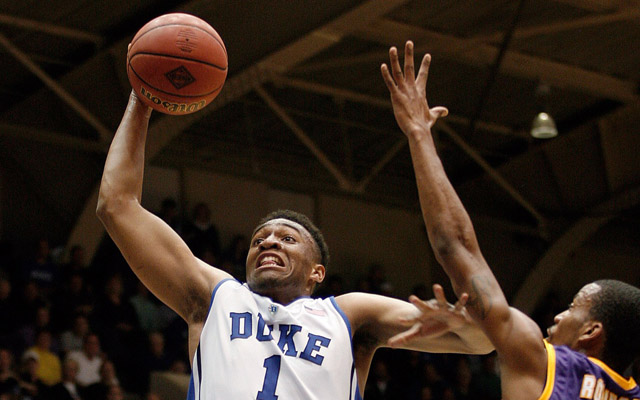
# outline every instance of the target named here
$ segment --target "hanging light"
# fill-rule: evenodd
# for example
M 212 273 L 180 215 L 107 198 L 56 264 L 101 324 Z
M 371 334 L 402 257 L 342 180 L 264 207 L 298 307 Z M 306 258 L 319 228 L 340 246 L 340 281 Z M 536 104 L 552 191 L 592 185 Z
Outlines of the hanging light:
M 541 82 L 536 89 L 535 95 L 538 105 L 543 111 L 537 114 L 532 123 L 530 132 L 531 136 L 537 139 L 547 139 L 555 137 L 559 134 L 554 120 L 548 112 L 549 106 L 549 98 L 551 89 L 548 84 Z
M 545 112 L 541 112 L 534 118 L 530 132 L 531 136 L 538 139 L 547 139 L 552 138 L 558 135 L 558 131 L 555 123 L 553 119 L 550 115 Z

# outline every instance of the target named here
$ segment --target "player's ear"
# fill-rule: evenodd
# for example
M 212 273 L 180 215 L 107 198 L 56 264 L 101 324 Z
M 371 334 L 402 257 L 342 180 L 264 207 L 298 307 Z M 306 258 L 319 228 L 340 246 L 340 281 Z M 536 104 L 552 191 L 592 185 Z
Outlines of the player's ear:
M 312 266 L 312 270 L 310 278 L 313 281 L 317 284 L 321 283 L 324 280 L 326 271 L 324 265 L 320 264 L 315 264 Z
M 582 328 L 580 336 L 578 337 L 578 341 L 582 348 L 587 348 L 596 346 L 604 342 L 604 331 L 602 323 L 598 321 L 588 321 Z

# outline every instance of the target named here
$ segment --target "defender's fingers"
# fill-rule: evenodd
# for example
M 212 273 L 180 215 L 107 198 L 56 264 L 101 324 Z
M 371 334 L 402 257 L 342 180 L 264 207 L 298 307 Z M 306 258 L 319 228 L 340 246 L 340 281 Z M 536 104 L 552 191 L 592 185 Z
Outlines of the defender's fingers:
M 389 346 L 394 347 L 401 345 L 407 342 L 418 335 L 420 331 L 420 324 L 416 324 L 406 331 L 398 334 L 389 339 L 387 343 Z
M 403 80 L 403 74 L 400 65 L 399 61 L 398 54 L 396 47 L 391 47 L 389 51 L 390 63 L 391 72 L 397 86 L 401 84 Z
M 424 301 L 414 295 L 409 296 L 409 301 L 416 307 L 417 307 L 420 312 L 425 313 L 430 312 L 438 308 L 432 304 L 431 301 Z
M 396 85 L 389 71 L 389 69 L 387 65 L 382 63 L 381 68 L 381 73 L 384 81 L 389 91 L 392 93 L 397 89 Z
M 460 297 L 458 301 L 456 302 L 454 307 L 456 311 L 461 311 L 465 306 L 468 300 L 468 295 L 467 293 L 463 293 Z
M 416 81 L 416 85 L 422 90 L 426 90 L 426 85 L 428 78 L 429 69 L 431 60 L 431 55 L 426 53 L 422 60 L 421 64 Z
M 448 304 L 444 292 L 444 290 L 441 285 L 437 284 L 433 284 L 433 289 L 434 295 L 438 303 L 441 307 L 446 307 Z
M 406 80 L 411 84 L 413 83 L 415 78 L 414 55 L 414 46 L 412 41 L 407 41 L 405 45 L 404 71 L 404 75 Z

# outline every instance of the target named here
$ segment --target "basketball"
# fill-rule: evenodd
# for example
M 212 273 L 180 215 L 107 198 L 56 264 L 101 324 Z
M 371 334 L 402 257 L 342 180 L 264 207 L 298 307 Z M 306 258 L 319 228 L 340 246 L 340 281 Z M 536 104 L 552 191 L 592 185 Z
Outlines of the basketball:
M 227 73 L 227 55 L 225 46 L 219 34 L 205 21 L 192 15 L 181 13 L 164 14 L 152 20 L 146 24 L 136 33 L 129 46 L 127 57 L 127 76 L 139 99 L 154 109 L 166 114 L 175 115 L 185 115 L 201 110 L 211 102 L 219 93 L 225 81 Z

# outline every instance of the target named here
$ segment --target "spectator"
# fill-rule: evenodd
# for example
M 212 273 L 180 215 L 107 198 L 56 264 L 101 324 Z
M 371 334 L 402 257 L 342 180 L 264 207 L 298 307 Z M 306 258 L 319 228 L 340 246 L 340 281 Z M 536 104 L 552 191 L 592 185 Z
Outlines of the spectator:
M 12 291 L 12 284 L 7 278 L 0 274 L 0 347 L 16 348 L 20 340 L 16 332 L 19 326 L 18 319 L 17 306 L 11 295 Z
M 386 361 L 379 357 L 373 360 L 371 368 L 371 373 L 366 386 L 365 392 L 367 395 L 367 400 L 395 400 L 401 397 L 402 392 L 390 375 Z
M 100 371 L 103 361 L 103 357 L 100 345 L 100 341 L 97 335 L 93 333 L 87 333 L 84 338 L 82 350 L 71 351 L 66 358 L 73 360 L 78 364 L 79 372 L 77 375 L 77 383 L 84 387 L 96 383 L 100 381 Z
M 20 386 L 13 370 L 13 354 L 8 349 L 0 348 L 0 398 L 4 398 L 8 400 L 17 400 L 20 392 Z
M 237 234 L 232 239 L 224 254 L 224 263 L 228 264 L 226 270 L 234 276 L 238 280 L 244 282 L 246 279 L 246 274 L 245 267 L 248 249 L 249 247 L 248 241 L 245 235 Z
M 455 396 L 456 400 L 470 400 L 472 397 L 472 393 L 470 390 L 470 385 L 472 377 L 471 369 L 467 357 L 459 357 L 457 363 L 457 367 L 455 373 L 455 383 L 454 388 Z
M 87 272 L 88 268 L 85 261 L 85 252 L 84 248 L 80 245 L 73 245 L 69 251 L 69 259 L 68 263 L 64 264 L 62 270 L 63 276 L 66 277 L 72 274 L 79 274 L 84 277 Z
M 51 319 L 49 305 L 41 305 L 36 309 L 32 320 L 28 323 L 22 326 L 19 331 L 24 343 L 25 347 L 29 347 L 35 344 L 37 333 L 43 330 L 51 331 Z M 57 339 L 52 336 L 51 341 L 50 350 L 55 353 L 58 353 L 59 346 Z
M 19 382 L 21 390 L 20 395 L 21 400 L 38 400 L 43 397 L 47 387 L 38 375 L 39 365 L 39 354 L 33 351 L 27 351 L 22 357 L 22 364 Z
M 138 319 L 135 311 L 133 307 L 124 297 L 124 288 L 121 276 L 117 274 L 110 277 L 107 281 L 105 285 L 103 298 L 97 302 L 95 310 L 92 315 L 91 326 L 95 328 L 102 341 L 103 348 L 108 355 L 112 357 L 119 369 L 126 363 L 131 355 L 125 346 L 131 346 L 134 339 L 135 331 L 137 329 Z
M 123 281 L 120 274 L 115 274 L 108 279 L 105 285 L 103 298 L 96 303 L 96 307 L 92 317 L 91 324 L 96 330 L 100 337 L 103 350 L 115 364 L 116 368 L 121 374 L 123 387 L 128 390 L 135 390 L 139 384 L 135 379 L 136 373 L 136 360 L 139 355 L 139 349 L 143 341 L 138 326 L 138 318 L 132 304 L 125 298 Z
M 106 398 L 106 400 L 123 400 L 124 398 L 123 391 L 120 385 L 116 384 L 114 384 L 109 386 Z
M 393 370 L 400 382 L 406 393 L 406 400 L 420 400 L 420 394 L 423 384 L 422 373 L 421 373 L 424 360 L 423 354 L 416 351 L 405 351 L 401 352 L 389 352 L 389 358 L 395 363 Z
M 157 215 L 170 226 L 173 230 L 179 234 L 182 234 L 182 225 L 178 213 L 178 209 L 176 201 L 173 199 L 168 197 L 161 201 L 161 207 Z
M 344 282 L 341 276 L 334 274 L 328 276 L 325 280 L 319 287 L 314 296 L 320 298 L 324 298 L 332 296 L 337 296 L 345 293 Z
M 49 389 L 47 398 L 51 400 L 83 400 L 82 392 L 82 388 L 78 385 L 77 376 L 79 368 L 78 364 L 75 360 L 67 358 L 63 364 L 63 368 L 62 381 Z
M 47 306 L 48 304 L 39 287 L 34 281 L 27 281 L 23 287 L 22 286 L 21 294 L 15 304 L 19 322 L 20 327 L 34 322 L 36 311 L 39 307 Z
M 54 288 L 58 278 L 58 266 L 53 263 L 50 250 L 49 241 L 45 238 L 41 238 L 36 245 L 33 258 L 26 263 L 24 267 L 24 274 L 25 280 L 35 282 L 46 295 L 50 294 L 52 289 Z
M 187 362 L 181 359 L 174 359 L 169 367 L 169 371 L 176 374 L 190 374 L 190 370 L 188 366 Z
M 420 395 L 420 400 L 434 400 L 434 398 L 433 391 L 431 387 L 427 385 L 426 385 L 421 388 Z
M 85 391 L 87 398 L 93 400 L 102 400 L 106 399 L 111 386 L 115 385 L 120 386 L 119 380 L 117 377 L 114 363 L 107 359 L 102 364 L 100 371 L 100 381 L 88 386 Z
M 140 383 L 139 392 L 145 392 L 149 389 L 150 375 L 152 371 L 168 371 L 173 361 L 166 352 L 164 336 L 158 332 L 153 332 L 148 335 L 148 345 L 147 350 L 141 357 L 142 362 L 139 369 L 140 375 L 139 379 Z
M 90 330 L 88 318 L 82 314 L 76 314 L 73 321 L 71 329 L 65 330 L 60 336 L 60 343 L 61 351 L 65 354 L 71 351 L 83 349 L 82 348 L 85 336 L 89 333 Z
M 470 393 L 473 393 L 474 399 L 483 400 L 499 400 L 502 398 L 500 377 L 496 370 L 496 361 L 497 353 L 493 352 L 489 354 L 481 357 L 481 369 L 472 375 L 472 378 L 470 384 Z
M 157 303 L 153 301 L 152 296 L 148 289 L 140 281 L 136 281 L 136 294 L 130 298 L 130 302 L 135 310 L 140 328 L 144 331 L 147 332 L 155 331 L 161 329 L 161 320 L 159 314 L 159 307 Z
M 62 375 L 61 361 L 57 355 L 51 351 L 52 336 L 50 330 L 43 329 L 37 333 L 36 338 L 35 345 L 28 349 L 26 353 L 34 353 L 38 356 L 36 358 L 39 362 L 39 366 L 37 371 L 37 375 L 45 385 L 51 386 L 60 382 Z M 25 352 L 25 356 L 30 357 L 34 357 L 33 355 L 27 355 Z
M 367 277 L 368 285 L 370 293 L 379 294 L 387 296 L 391 296 L 393 291 L 393 287 L 391 283 L 387 280 L 384 267 L 383 265 L 377 263 L 373 263 L 369 265 Z
M 93 294 L 86 281 L 85 274 L 74 272 L 66 275 L 62 286 L 54 298 L 52 311 L 56 328 L 60 331 L 70 328 L 73 323 L 73 319 L 76 314 L 83 314 L 87 316 L 93 311 L 95 301 Z
M 184 233 L 184 237 L 185 241 L 196 257 L 202 258 L 207 252 L 210 257 L 214 257 L 216 262 L 210 265 L 216 265 L 220 264 L 221 252 L 218 230 L 211 220 L 211 213 L 207 204 L 202 202 L 195 205 L 192 214 L 192 220 L 185 226 Z
M 432 395 L 436 398 L 440 398 L 447 384 L 445 380 L 439 371 L 436 367 L 436 363 L 432 360 L 428 360 L 422 367 L 422 378 L 423 386 L 427 386 L 431 388 Z

